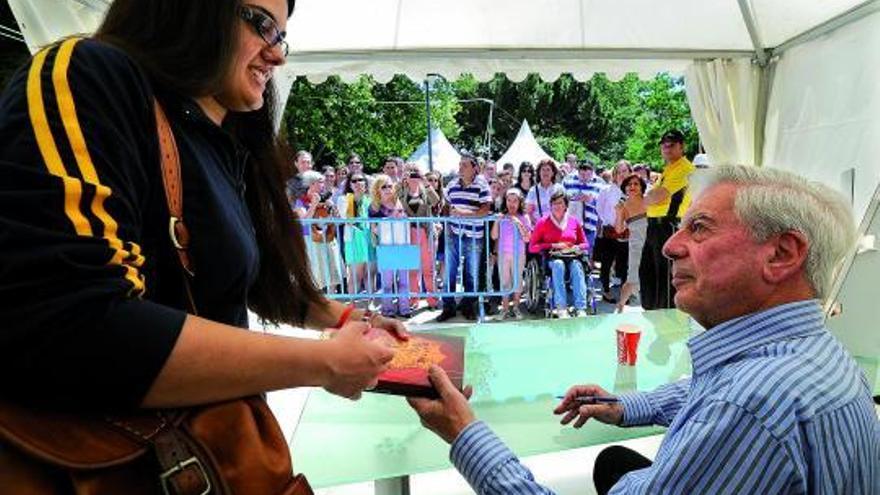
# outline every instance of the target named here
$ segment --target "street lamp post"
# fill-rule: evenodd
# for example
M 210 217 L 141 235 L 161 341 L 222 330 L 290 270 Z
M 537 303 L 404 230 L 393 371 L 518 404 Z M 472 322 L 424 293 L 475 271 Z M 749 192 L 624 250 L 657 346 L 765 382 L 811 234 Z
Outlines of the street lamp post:
M 432 150 L 431 127 L 431 118 L 430 95 L 430 90 L 428 77 L 429 77 L 433 74 L 428 74 L 424 82 L 425 88 L 425 100 L 427 120 L 427 129 L 428 159 L 429 171 L 433 173 L 433 155 Z

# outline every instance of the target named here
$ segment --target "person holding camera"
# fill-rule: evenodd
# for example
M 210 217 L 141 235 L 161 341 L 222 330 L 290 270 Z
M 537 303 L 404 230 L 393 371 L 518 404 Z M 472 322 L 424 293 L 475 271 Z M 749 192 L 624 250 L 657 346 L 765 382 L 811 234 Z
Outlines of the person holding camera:
M 306 246 L 313 278 L 318 288 L 323 290 L 327 293 L 335 293 L 342 282 L 340 251 L 336 237 L 336 225 L 313 225 L 302 228 L 306 241 Z M 302 184 L 306 192 L 294 202 L 294 212 L 300 219 L 317 219 L 337 217 L 336 210 L 331 200 L 332 193 L 323 191 L 325 179 L 321 173 L 311 170 L 301 173 Z
M 434 189 L 425 185 L 422 173 L 415 164 L 408 164 L 407 176 L 403 186 L 398 189 L 398 197 L 405 211 L 407 217 L 423 218 L 433 216 L 432 211 L 440 201 L 440 197 Z M 421 270 L 410 270 L 409 275 L 409 287 L 414 292 L 419 292 L 419 278 L 423 280 L 425 292 L 431 293 L 435 292 L 434 249 L 433 245 L 434 223 L 411 223 L 410 228 L 410 239 L 413 244 L 419 245 Z M 427 301 L 429 308 L 434 309 L 440 305 L 437 297 L 428 297 Z M 418 298 L 412 298 L 411 303 L 414 308 L 418 305 Z

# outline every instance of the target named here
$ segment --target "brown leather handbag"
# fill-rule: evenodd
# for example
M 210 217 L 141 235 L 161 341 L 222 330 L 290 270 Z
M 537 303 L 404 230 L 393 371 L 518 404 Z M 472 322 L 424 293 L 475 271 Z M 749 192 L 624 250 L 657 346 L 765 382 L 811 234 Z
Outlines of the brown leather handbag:
M 314 495 L 303 475 L 294 476 L 289 451 L 280 428 L 262 396 L 176 410 L 142 411 L 124 417 L 62 413 L 30 408 L 0 400 L 0 492 L 7 494 L 49 494 L 218 495 L 237 494 Z M 192 275 L 192 266 L 187 251 L 189 237 L 182 216 L 182 194 L 179 157 L 172 131 L 158 102 L 154 105 L 161 148 L 163 180 L 170 213 L 169 232 L 185 272 L 184 279 L 193 313 L 195 309 L 190 292 L 188 277 Z

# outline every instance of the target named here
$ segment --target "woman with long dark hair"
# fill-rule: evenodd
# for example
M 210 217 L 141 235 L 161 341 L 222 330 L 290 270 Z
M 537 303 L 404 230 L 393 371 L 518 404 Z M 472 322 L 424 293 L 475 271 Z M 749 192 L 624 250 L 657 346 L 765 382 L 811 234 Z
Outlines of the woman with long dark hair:
M 0 280 L 0 321 L 0 398 L 61 409 L 128 410 L 201 405 L 295 386 L 320 386 L 337 395 L 354 398 L 373 385 L 394 354 L 389 348 L 363 338 L 369 316 L 323 297 L 316 289 L 305 260 L 303 241 L 284 194 L 286 152 L 273 127 L 273 71 L 285 61 L 284 31 L 294 0 L 115 0 L 93 38 L 68 39 L 40 51 L 10 82 L 0 100 Z M 177 253 L 168 236 L 169 218 L 162 178 L 154 99 L 164 108 L 179 152 L 184 215 L 191 239 L 188 252 L 193 261 L 190 303 Z M 248 308 L 268 323 L 322 328 L 342 326 L 335 338 L 327 340 L 298 339 L 248 331 Z M 375 315 L 371 324 L 404 335 L 401 323 Z
M 525 197 L 536 183 L 535 168 L 533 164 L 529 161 L 525 161 L 520 164 L 516 181 L 515 187 L 519 188 Z

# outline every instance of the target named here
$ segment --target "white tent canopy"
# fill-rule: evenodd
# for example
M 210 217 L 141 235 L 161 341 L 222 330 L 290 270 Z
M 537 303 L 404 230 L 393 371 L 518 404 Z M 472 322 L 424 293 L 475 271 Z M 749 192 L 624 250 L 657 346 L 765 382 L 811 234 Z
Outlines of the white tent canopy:
M 399 72 L 420 80 L 432 72 L 453 79 L 462 73 L 471 73 L 484 80 L 500 72 L 517 81 L 533 71 L 552 81 L 561 73 L 571 73 L 582 80 L 602 71 L 614 78 L 633 71 L 648 76 L 660 71 L 682 73 L 693 59 L 751 58 L 757 49 L 773 48 L 867 1 L 859 0 L 677 0 L 668 3 L 654 0 L 480 0 L 449 0 L 442 2 L 427 0 L 299 0 L 287 29 L 292 51 L 287 69 L 316 82 L 337 74 L 347 81 L 367 72 L 383 82 Z M 69 33 L 93 31 L 110 0 L 8 0 L 31 51 Z
M 545 152 L 537 142 L 526 120 L 523 121 L 517 135 L 508 149 L 496 162 L 501 165 L 508 163 L 513 163 L 517 169 L 522 162 L 528 161 L 535 165 L 542 160 L 553 158 Z
M 457 173 L 460 160 L 460 154 L 450 143 L 442 131 L 437 128 L 433 128 L 430 134 L 431 146 L 431 153 L 433 170 L 439 172 L 444 176 Z M 407 161 L 417 164 L 422 172 L 429 171 L 428 138 L 410 155 Z

